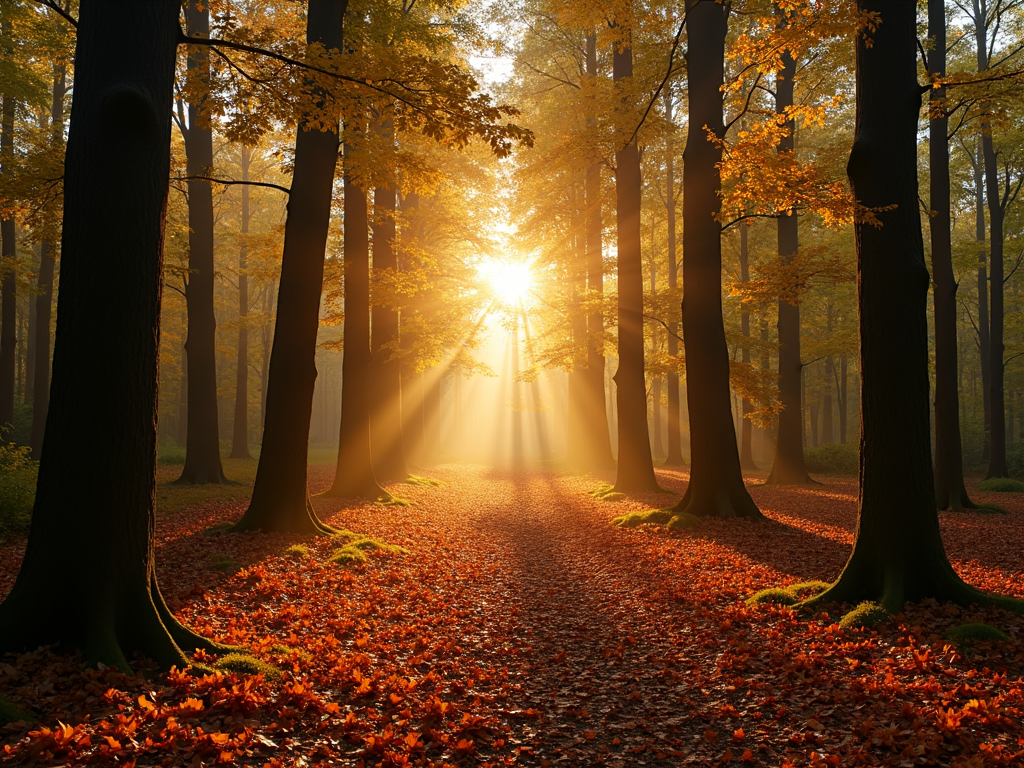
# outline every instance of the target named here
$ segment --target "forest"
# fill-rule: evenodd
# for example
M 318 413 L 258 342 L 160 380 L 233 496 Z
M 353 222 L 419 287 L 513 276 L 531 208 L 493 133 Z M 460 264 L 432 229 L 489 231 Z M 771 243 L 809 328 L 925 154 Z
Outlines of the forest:
M 470 767 L 527 766 L 1022 767 L 1024 759 L 1024 0 L 0 0 L 0 766 Z

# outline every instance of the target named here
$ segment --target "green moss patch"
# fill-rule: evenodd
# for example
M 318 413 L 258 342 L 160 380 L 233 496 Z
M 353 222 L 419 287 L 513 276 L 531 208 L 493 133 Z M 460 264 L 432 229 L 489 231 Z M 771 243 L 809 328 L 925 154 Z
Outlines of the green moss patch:
M 786 589 L 801 601 L 806 600 L 819 594 L 829 588 L 831 584 L 821 581 L 810 581 L 794 584 Z
M 313 658 L 310 653 L 302 649 L 289 646 L 282 644 L 274 644 L 269 649 L 270 653 L 276 654 L 280 656 L 291 657 L 293 656 L 302 661 L 307 661 Z
M 424 487 L 428 487 L 437 488 L 446 486 L 446 483 L 438 479 L 415 475 L 409 475 L 403 482 L 410 485 L 414 485 Z
M 351 564 L 365 563 L 368 559 L 366 554 L 363 550 L 350 545 L 347 545 L 334 551 L 330 556 L 330 560 L 336 564 L 343 566 Z
M 968 623 L 949 630 L 946 634 L 947 639 L 959 645 L 968 644 L 975 641 L 996 642 L 1002 642 L 1010 640 L 1009 636 L 994 626 L 983 623 Z
M 269 680 L 278 680 L 281 676 L 281 671 L 273 665 L 249 655 L 238 653 L 233 653 L 222 657 L 214 664 L 214 668 L 222 672 L 253 675 L 260 674 Z
M 296 544 L 290 546 L 284 550 L 283 555 L 287 557 L 298 559 L 306 558 L 310 556 L 310 553 L 308 547 L 302 544 Z
M 699 526 L 701 521 L 699 517 L 693 515 L 685 512 L 674 514 L 667 523 L 668 529 L 676 531 L 683 530 L 691 530 Z
M 865 601 L 844 615 L 838 624 L 844 628 L 867 628 L 888 620 L 891 616 L 879 603 Z
M 0 695 L 0 726 L 15 722 L 32 722 L 33 718 L 27 713 L 23 711 L 12 702 L 4 697 Z
M 621 527 L 635 527 L 645 524 L 654 524 L 663 525 L 668 523 L 672 519 L 675 514 L 671 509 L 651 509 L 637 512 L 631 512 L 623 516 L 615 517 L 612 521 L 613 525 Z
M 411 500 L 402 498 L 388 494 L 388 495 L 380 497 L 377 501 L 385 506 L 398 507 L 409 507 L 414 506 L 414 502 Z
M 1024 493 L 1024 482 L 1007 478 L 991 478 L 985 480 L 978 484 L 979 490 L 992 492 L 1009 493 Z
M 211 554 L 208 559 L 208 568 L 214 570 L 225 573 L 233 573 L 241 569 L 241 565 L 228 555 L 222 554 Z
M 749 597 L 746 601 L 746 605 L 774 604 L 788 606 L 794 605 L 800 600 L 789 589 L 776 587 L 762 590 Z

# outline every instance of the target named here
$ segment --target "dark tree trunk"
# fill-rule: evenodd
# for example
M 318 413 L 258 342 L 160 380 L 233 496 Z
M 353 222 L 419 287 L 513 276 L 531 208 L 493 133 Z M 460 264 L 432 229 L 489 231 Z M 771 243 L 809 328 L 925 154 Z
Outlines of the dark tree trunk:
M 615 489 L 620 492 L 650 491 L 658 488 L 652 461 L 647 415 L 647 402 L 644 363 L 643 313 L 643 270 L 641 248 L 641 201 L 642 185 L 639 150 L 634 140 L 617 150 L 616 157 L 618 316 L 618 366 L 615 376 L 618 417 L 618 459 Z M 613 55 L 613 78 L 616 83 L 632 80 L 633 72 L 633 55 L 628 40 L 616 45 Z
M 371 420 L 371 445 L 373 469 L 377 478 L 386 482 L 403 480 L 409 476 L 405 455 L 402 425 L 401 364 L 394 354 L 399 338 L 399 314 L 375 301 L 371 309 L 372 333 L 373 398 Z M 393 184 L 388 187 L 377 187 L 374 192 L 374 217 L 372 230 L 373 262 L 374 275 L 383 270 L 396 271 L 398 266 L 397 255 L 395 251 L 397 191 Z M 393 146 L 394 135 L 391 123 L 387 121 L 382 130 Z
M 172 94 L 180 3 L 175 0 L 83 0 L 80 4 L 72 117 L 65 166 L 61 285 L 50 406 L 28 546 L 14 589 L 0 608 L 0 649 L 24 650 L 54 643 L 82 650 L 87 660 L 127 668 L 132 654 L 140 651 L 165 667 L 188 664 L 185 652 L 212 645 L 182 627 L 168 610 L 157 587 L 153 541 L 157 422 L 158 347 L 162 276 L 163 227 L 168 185 Z M 63 595 L 60 610 L 39 610 L 56 595 Z M 83 450 L 84 445 L 102 446 L 102 450 Z
M 747 399 L 743 399 L 741 409 L 742 415 L 740 449 L 740 463 L 743 470 L 757 470 L 758 468 L 753 458 L 752 445 L 752 424 L 748 416 L 754 410 L 752 405 Z M 740 224 L 740 281 L 745 284 L 749 279 L 749 261 L 748 224 Z M 741 308 L 741 332 L 744 338 L 750 340 L 750 315 L 745 303 Z M 750 347 L 745 343 L 742 349 L 742 361 L 745 365 L 750 363 Z
M 588 165 L 586 173 L 586 231 L 587 287 L 592 303 L 587 319 L 587 353 L 586 404 L 590 418 L 591 441 L 587 456 L 591 469 L 606 470 L 614 466 L 614 458 L 612 454 L 605 387 L 606 362 L 604 352 L 604 338 L 605 332 L 603 308 L 604 282 L 604 269 L 602 235 L 601 165 L 597 160 Z M 596 46 L 596 35 L 591 34 L 586 37 L 586 73 L 592 85 L 598 76 Z M 595 106 L 592 98 L 588 105 L 588 125 L 596 124 Z
M 324 495 L 336 497 L 354 497 L 375 499 L 386 494 L 376 480 L 371 457 L 370 413 L 372 392 L 370 339 L 368 202 L 364 191 L 346 170 L 344 178 L 344 278 L 345 300 L 344 327 L 344 351 L 342 375 L 342 404 L 336 472 L 332 486 Z
M 587 314 L 583 307 L 583 299 L 586 292 L 586 278 L 587 264 L 585 218 L 581 203 L 582 196 L 575 185 L 569 191 L 571 213 L 569 231 L 569 249 L 572 255 L 567 269 L 570 294 L 570 337 L 572 348 L 572 368 L 568 374 L 568 387 L 567 452 L 570 462 L 584 470 L 592 468 L 590 452 L 594 408 L 589 401 L 588 378 L 588 339 Z
M 975 187 L 975 224 L 978 253 L 977 287 L 978 293 L 978 337 L 982 386 L 983 418 L 983 434 L 982 459 L 987 462 L 990 456 L 991 412 L 990 338 L 990 321 L 988 299 L 989 282 L 987 273 L 988 265 L 988 255 L 986 245 L 986 225 L 984 209 L 984 183 L 983 160 L 981 142 L 979 138 L 973 170 Z
M 32 459 L 39 460 L 41 456 L 44 431 L 48 408 L 50 381 L 50 328 L 51 324 L 55 267 L 54 246 L 50 239 L 44 239 L 40 247 L 40 269 L 38 279 L 38 294 L 34 301 L 36 308 L 34 372 L 33 377 L 33 405 L 30 444 Z M 51 143 L 59 148 L 63 143 L 64 119 L 64 99 L 66 92 L 66 68 L 61 64 L 55 70 L 51 109 Z
M 181 347 L 178 408 L 177 434 L 176 439 L 179 446 L 185 446 L 187 439 L 188 386 L 188 375 L 187 371 L 188 363 L 187 354 L 183 343 Z M 187 319 L 185 313 L 181 315 L 181 325 L 183 329 L 187 328 Z
M 674 156 L 675 148 L 672 139 L 674 105 L 671 88 L 665 87 L 665 102 L 666 120 L 669 125 L 669 135 L 667 140 L 666 167 L 667 248 L 668 252 L 668 280 L 670 289 L 674 290 L 678 283 L 677 244 Z M 681 445 L 680 396 L 679 375 L 674 369 L 667 374 L 667 425 L 668 433 L 666 466 L 676 467 L 684 464 Z M 674 361 L 678 354 L 678 326 L 674 314 L 669 317 L 668 326 L 667 352 Z
M 822 444 L 831 444 L 835 442 L 833 414 L 832 384 L 827 378 L 824 383 L 824 390 L 822 400 L 822 433 L 821 438 Z
M 28 300 L 28 313 L 25 336 L 24 383 L 22 391 L 22 402 L 26 405 L 31 405 L 33 401 L 33 386 L 35 369 L 36 347 L 37 310 L 35 298 L 31 296 Z
M 423 413 L 424 451 L 429 463 L 437 463 L 441 447 L 441 371 L 435 366 L 424 373 L 424 400 Z M 518 345 L 513 346 L 518 355 Z
M 855 224 L 858 261 L 858 290 L 861 348 L 861 405 L 862 421 L 859 524 L 853 552 L 838 581 L 814 601 L 835 601 L 854 604 L 864 600 L 877 601 L 894 614 L 907 602 L 930 598 L 967 603 L 983 601 L 983 596 L 962 582 L 949 564 L 942 545 L 936 511 L 930 446 L 927 299 L 929 276 L 925 265 L 918 200 L 916 143 L 921 97 L 916 68 L 916 3 L 912 0 L 859 0 L 859 9 L 879 13 L 882 21 L 866 46 L 863 36 L 857 39 L 857 117 L 855 139 L 847 168 L 857 202 L 870 207 L 897 206 L 878 213 L 880 228 L 863 222 Z
M 947 135 L 948 119 L 944 111 L 945 89 L 930 89 L 931 114 L 929 144 L 930 196 L 930 232 L 932 277 L 934 289 L 935 379 L 934 407 L 935 417 L 935 492 L 937 508 L 958 510 L 976 508 L 968 496 L 964 482 L 958 389 L 957 312 L 956 296 L 958 285 L 952 266 L 949 152 Z M 931 76 L 944 77 L 946 72 L 946 17 L 944 0 L 928 0 L 929 37 L 934 41 L 928 59 Z
M 770 485 L 793 485 L 806 484 L 811 481 L 805 466 L 802 433 L 803 408 L 802 399 L 801 321 L 798 298 L 783 299 L 778 302 L 779 375 L 779 399 L 782 409 L 779 418 L 776 451 L 772 468 L 766 482 Z M 799 221 L 794 209 L 778 217 L 778 254 L 782 263 L 787 264 L 796 256 L 799 248 Z M 781 115 L 793 106 L 796 61 L 787 49 L 782 55 L 783 68 L 779 73 L 776 88 L 776 113 Z M 779 141 L 778 152 L 782 154 L 795 152 L 795 122 L 789 119 L 786 123 L 787 135 Z
M 652 381 L 651 390 L 652 409 L 651 407 L 652 455 L 659 458 L 665 455 L 662 437 L 661 412 L 662 378 L 655 376 Z M 656 300 L 656 263 L 652 258 L 651 264 L 650 285 L 651 289 L 652 305 Z M 659 333 L 656 328 L 652 338 L 652 353 L 656 353 Z
M 247 244 L 246 237 L 249 231 L 250 215 L 249 187 L 243 183 L 241 190 L 241 203 L 240 232 L 242 239 L 239 251 L 238 281 L 239 299 L 239 326 L 236 365 L 236 381 L 231 459 L 251 459 L 248 444 L 248 328 L 247 323 L 249 304 L 247 262 Z M 249 147 L 242 145 L 241 150 L 241 163 L 242 181 L 248 181 L 251 155 Z
M 0 437 L 7 439 L 14 420 L 16 362 L 15 358 L 17 309 L 16 300 L 16 221 L 13 214 L 0 220 L 0 318 Z M 13 173 L 15 110 L 15 98 L 9 93 L 3 95 L 0 119 L 0 174 L 7 175 Z
M 216 321 L 214 309 L 214 215 L 211 183 L 206 181 L 188 181 L 189 238 L 189 276 L 186 288 L 188 319 L 186 350 L 188 358 L 188 420 L 185 463 L 178 483 L 188 484 L 227 483 L 221 463 L 218 418 L 216 354 Z M 213 163 L 213 133 L 202 103 L 188 103 L 188 129 L 183 128 L 187 161 L 187 173 L 189 177 L 210 175 Z M 186 18 L 189 36 L 203 38 L 209 37 L 210 5 L 191 0 L 186 7 Z M 188 50 L 188 76 L 208 88 L 210 77 L 209 52 L 205 46 L 190 46 Z
M 265 426 L 251 503 L 235 529 L 313 533 L 330 531 L 317 518 L 308 499 L 307 470 L 308 439 L 316 374 L 315 358 L 324 262 L 329 225 L 333 185 L 339 145 L 337 125 L 333 122 L 324 130 L 301 123 L 297 131 L 291 190 L 288 203 L 277 307 L 277 317 L 267 379 Z M 307 18 L 307 43 L 321 44 L 328 50 L 342 49 L 342 26 L 347 0 L 310 0 Z
M 728 350 L 723 325 L 721 276 L 722 264 L 720 210 L 720 173 L 721 149 L 708 140 L 705 125 L 720 136 L 724 133 L 722 91 L 728 8 L 718 3 L 689 2 L 687 22 L 689 45 L 687 54 L 689 117 L 683 169 L 683 286 L 682 321 L 686 369 L 686 388 L 690 426 L 691 475 L 687 489 L 676 510 L 698 516 L 762 518 L 743 483 L 731 405 Z

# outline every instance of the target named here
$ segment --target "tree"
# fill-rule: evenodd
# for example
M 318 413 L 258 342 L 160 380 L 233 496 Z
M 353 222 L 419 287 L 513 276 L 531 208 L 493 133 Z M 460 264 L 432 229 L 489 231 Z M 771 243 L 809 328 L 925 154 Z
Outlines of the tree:
M 618 287 L 618 348 L 619 364 L 615 375 L 618 422 L 618 460 L 615 487 L 616 492 L 650 491 L 659 489 L 653 468 L 647 416 L 643 329 L 643 266 L 641 250 L 641 196 L 642 184 L 639 149 L 634 136 L 618 148 L 616 155 L 616 196 Z M 618 84 L 628 84 L 633 76 L 633 56 L 631 40 L 631 29 L 622 27 L 613 55 L 613 80 Z
M 948 142 L 948 120 L 945 88 L 930 88 L 929 158 L 930 186 L 929 193 L 931 258 L 934 289 L 935 377 L 934 409 L 935 413 L 935 493 L 937 508 L 958 510 L 977 508 L 968 495 L 964 484 L 958 385 L 956 280 L 952 260 L 949 153 Z M 929 75 L 935 83 L 946 77 L 946 16 L 944 0 L 928 0 L 928 31 L 932 44 L 928 57 Z
M 242 519 L 235 525 L 234 530 L 289 531 L 299 533 L 326 533 L 332 530 L 318 520 L 310 502 L 306 479 L 308 434 L 316 374 L 315 353 L 324 262 L 339 141 L 337 114 L 310 114 L 299 124 L 295 142 L 295 161 L 289 197 L 275 331 L 269 369 L 264 434 L 252 499 Z M 342 47 L 342 26 L 348 0 L 310 0 L 307 22 L 307 45 L 336 54 Z
M 82 0 L 78 27 L 75 88 L 66 159 L 62 264 L 50 405 L 28 546 L 16 583 L 0 609 L 0 649 L 23 650 L 53 643 L 81 649 L 88 660 L 127 668 L 132 653 L 141 652 L 165 666 L 188 664 L 184 651 L 213 645 L 181 626 L 166 607 L 156 581 L 153 532 L 156 458 L 157 376 L 163 223 L 168 186 L 172 93 L 180 4 L 177 0 Z M 56 593 L 65 600 L 59 610 L 39 610 Z M 82 451 L 82 445 L 100 445 L 104 450 Z
M 16 260 L 17 256 L 16 235 L 17 224 L 12 210 L 4 210 L 0 215 L 0 430 L 9 430 L 13 424 L 14 418 L 15 385 L 16 303 Z M 15 155 L 14 135 L 17 100 L 14 85 L 8 82 L 8 86 L 0 96 L 0 173 L 6 177 L 12 174 Z M 0 3 L 0 50 L 9 61 L 13 55 L 13 32 L 15 3 L 10 0 Z
M 185 346 L 188 361 L 186 457 L 182 473 L 177 482 L 185 484 L 226 483 L 220 454 L 217 397 L 216 358 L 216 320 L 214 308 L 214 219 L 212 183 L 204 178 L 211 176 L 213 163 L 213 132 L 205 100 L 210 88 L 209 50 L 204 45 L 191 45 L 188 50 L 187 77 L 188 104 L 186 121 L 180 101 L 177 124 L 183 135 L 187 155 L 189 234 L 188 275 L 185 286 L 188 320 L 188 334 Z M 186 7 L 186 20 L 189 36 L 208 39 L 210 28 L 210 5 L 196 0 L 191 0 Z
M 691 0 L 687 7 L 688 50 L 687 54 L 689 119 L 683 169 L 683 287 L 682 320 L 691 439 L 691 476 L 686 492 L 674 510 L 697 516 L 761 518 L 761 514 L 743 484 L 731 407 L 729 383 L 729 359 L 723 323 L 721 277 L 722 268 L 720 174 L 721 144 L 710 140 L 709 132 L 720 140 L 724 134 L 722 85 L 724 78 L 724 53 L 729 9 L 726 5 Z
M 907 602 L 931 598 L 964 604 L 987 603 L 993 599 L 964 583 L 952 568 L 943 549 L 936 510 L 930 446 L 927 296 L 929 286 L 918 207 L 917 134 L 922 92 L 917 80 L 915 0 L 858 0 L 858 11 L 872 17 L 867 34 L 857 40 L 857 124 L 847 172 L 858 204 L 875 213 L 860 216 L 856 224 L 859 303 L 862 434 L 858 528 L 852 554 L 838 580 L 810 603 L 876 601 L 893 614 Z
M 249 292 L 248 257 L 248 244 L 245 237 L 249 234 L 250 215 L 249 174 L 251 159 L 251 148 L 242 144 L 241 151 L 241 169 L 242 173 L 240 225 L 241 242 L 239 247 L 238 282 L 239 322 L 236 367 L 236 382 L 231 459 L 251 459 L 248 444 L 248 330 Z
M 666 87 L 664 94 L 665 116 L 669 131 L 666 142 L 666 187 L 665 200 L 667 221 L 668 280 L 670 291 L 675 292 L 678 283 L 676 205 L 676 190 L 674 161 L 673 122 L 674 97 L 671 87 Z M 679 373 L 673 368 L 667 373 L 668 403 L 667 414 L 668 434 L 666 466 L 674 467 L 684 464 L 681 442 Z M 677 322 L 673 313 L 668 324 L 667 343 L 669 357 L 674 358 L 678 356 Z

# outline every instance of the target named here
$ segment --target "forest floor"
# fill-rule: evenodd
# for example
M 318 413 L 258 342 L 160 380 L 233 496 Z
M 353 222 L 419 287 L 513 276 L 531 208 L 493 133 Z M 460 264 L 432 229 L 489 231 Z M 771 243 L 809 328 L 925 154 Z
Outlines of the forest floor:
M 367 563 L 335 564 L 338 540 L 280 535 L 203 533 L 210 527 L 241 516 L 245 491 L 161 488 L 157 533 L 159 579 L 169 603 L 183 622 L 218 640 L 243 646 L 284 672 L 279 680 L 235 673 L 152 675 L 140 660 L 136 677 L 82 667 L 78 659 L 43 651 L 0 658 L 0 693 L 33 718 L 0 727 L 0 765 L 211 765 L 658 766 L 662 765 L 813 766 L 886 765 L 1021 766 L 1024 760 L 1024 618 L 997 610 L 920 604 L 875 629 L 841 630 L 834 615 L 799 616 L 784 606 L 747 606 L 743 600 L 761 588 L 836 577 L 849 554 L 856 517 L 856 480 L 836 477 L 813 489 L 751 487 L 769 522 L 705 521 L 696 530 L 674 533 L 658 528 L 621 529 L 610 525 L 613 516 L 674 502 L 675 493 L 602 501 L 588 495 L 602 478 L 449 464 L 429 471 L 444 486 L 395 485 L 389 490 L 414 504 L 406 507 L 317 499 L 314 504 L 327 523 L 403 547 L 404 552 L 370 551 Z M 957 571 L 981 588 L 1024 597 L 1024 496 L 977 493 L 980 500 L 1002 504 L 1010 515 L 941 514 L 943 538 Z M 968 622 L 987 622 L 1008 634 L 1009 641 L 958 647 L 943 638 L 949 629 Z M 16 573 L 24 541 L 0 545 L 0 597 L 7 593 Z M 686 472 L 658 470 L 663 487 L 677 493 L 685 486 Z M 315 464 L 309 472 L 313 491 L 327 487 L 334 467 Z

